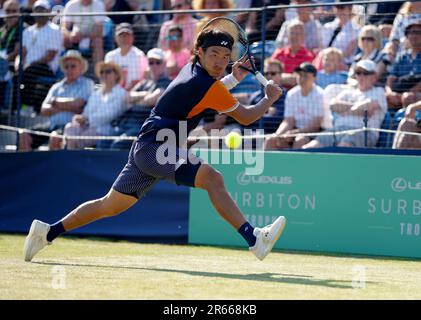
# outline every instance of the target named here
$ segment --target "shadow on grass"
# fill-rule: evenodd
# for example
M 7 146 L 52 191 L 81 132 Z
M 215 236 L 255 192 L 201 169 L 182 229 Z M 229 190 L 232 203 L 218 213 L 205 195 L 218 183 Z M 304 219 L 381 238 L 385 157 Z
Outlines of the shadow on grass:
M 38 261 L 31 263 L 42 265 L 60 266 L 81 267 L 106 268 L 114 269 L 137 270 L 145 270 L 159 272 L 177 273 L 186 274 L 191 276 L 195 276 L 240 280 L 272 282 L 289 284 L 306 285 L 344 289 L 353 289 L 352 282 L 344 280 L 324 279 L 315 279 L 311 276 L 290 274 L 272 273 L 241 274 L 222 272 L 212 272 L 161 268 L 136 267 L 132 266 L 105 265 L 93 264 L 75 263 L 49 262 Z M 373 284 L 378 282 L 368 282 L 367 280 L 366 284 Z

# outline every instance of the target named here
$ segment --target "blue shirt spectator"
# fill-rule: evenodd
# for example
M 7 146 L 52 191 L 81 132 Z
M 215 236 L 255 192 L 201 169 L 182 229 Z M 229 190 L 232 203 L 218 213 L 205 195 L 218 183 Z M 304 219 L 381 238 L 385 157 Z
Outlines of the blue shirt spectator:
M 414 20 L 405 28 L 405 34 L 408 40 L 409 49 L 398 55 L 398 56 L 387 80 L 386 88 L 389 108 L 396 108 L 405 107 L 417 101 L 421 98 L 421 20 Z
M 65 77 L 50 88 L 47 95 L 42 103 L 41 114 L 49 119 L 46 122 L 32 127 L 33 130 L 56 133 L 61 134 L 65 125 L 70 121 L 75 114 L 81 113 L 90 96 L 94 86 L 93 81 L 82 76 L 88 69 L 88 62 L 81 56 L 80 52 L 73 50 L 69 50 L 60 60 L 60 68 Z M 29 151 L 37 148 L 48 141 L 50 149 L 61 149 L 61 139 L 51 136 L 50 139 L 46 136 L 34 135 L 24 133 L 20 135 L 20 141 L 19 150 L 25 151 Z
M 348 73 L 340 69 L 343 58 L 342 51 L 336 48 L 327 48 L 322 50 L 320 54 L 322 59 L 323 69 L 318 72 L 316 78 L 316 84 L 322 88 L 326 88 L 329 84 L 345 84 L 348 77 Z
M 47 104 L 54 100 L 58 101 L 68 99 L 69 97 L 83 99 L 87 102 L 93 90 L 94 84 L 92 80 L 82 76 L 76 80 L 70 83 L 69 84 L 66 78 L 57 83 L 52 86 L 47 96 L 43 102 Z M 64 125 L 71 121 L 74 114 L 74 112 L 68 111 L 62 111 L 52 115 L 50 118 L 50 128 L 64 127 Z
M 412 49 L 409 49 L 399 54 L 391 70 L 390 74 L 396 77 L 399 77 L 407 75 L 421 75 L 421 52 L 417 53 L 416 58 L 413 58 L 412 53 Z
M 343 71 L 337 71 L 333 73 L 327 73 L 323 70 L 322 70 L 317 74 L 316 83 L 317 85 L 324 89 L 325 88 L 329 85 L 332 84 L 345 84 L 347 81 L 348 76 L 347 72 Z

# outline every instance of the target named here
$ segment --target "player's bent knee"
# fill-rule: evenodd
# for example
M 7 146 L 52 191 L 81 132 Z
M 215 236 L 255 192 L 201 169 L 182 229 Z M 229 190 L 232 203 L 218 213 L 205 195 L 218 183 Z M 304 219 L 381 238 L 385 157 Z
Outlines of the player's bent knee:
M 224 186 L 224 180 L 222 174 L 218 171 L 209 165 L 205 164 L 200 167 L 200 168 L 197 175 L 195 183 L 195 186 L 199 188 L 204 189 L 208 191 L 212 190 L 216 188 L 220 188 Z
M 224 185 L 224 179 L 222 175 L 219 171 L 215 170 L 213 170 L 209 178 L 211 187 L 218 188 L 218 189 L 223 187 Z

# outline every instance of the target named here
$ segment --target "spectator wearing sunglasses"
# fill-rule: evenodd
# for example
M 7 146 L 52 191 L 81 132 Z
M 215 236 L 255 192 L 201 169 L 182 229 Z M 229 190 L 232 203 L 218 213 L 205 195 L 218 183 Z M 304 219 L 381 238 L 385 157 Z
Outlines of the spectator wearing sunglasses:
M 160 30 L 158 41 L 158 47 L 164 49 L 168 49 L 168 43 L 165 38 L 167 37 L 169 28 L 174 25 L 180 25 L 183 30 L 183 47 L 189 50 L 193 48 L 198 20 L 192 17 L 192 15 L 187 13 L 174 13 L 172 19 L 163 23 Z M 171 0 L 171 10 L 188 10 L 192 9 L 190 0 Z
M 65 126 L 64 133 L 67 137 L 67 149 L 82 149 L 86 147 L 91 147 L 96 146 L 99 141 L 92 139 L 73 139 L 69 136 L 105 136 L 113 134 L 112 122 L 116 119 L 128 109 L 126 103 L 126 91 L 120 86 L 123 79 L 123 74 L 120 67 L 116 64 L 111 62 L 98 62 L 95 68 L 96 75 L 100 80 L 100 88 L 92 93 L 82 113 L 73 116 L 72 121 Z
M 171 82 L 167 75 L 166 68 L 165 54 L 163 50 L 159 48 L 154 48 L 149 50 L 147 54 L 149 70 L 150 79 L 146 79 L 137 84 L 132 90 L 130 94 L 129 102 L 145 106 L 151 108 L 155 105 L 158 99 Z
M 354 60 L 350 68 L 349 74 L 350 82 L 356 84 L 355 71 L 355 67 L 358 62 L 362 60 L 370 60 L 376 63 L 378 69 L 377 74 L 379 81 L 378 85 L 383 85 L 384 87 L 386 81 L 385 76 L 386 71 L 387 73 L 387 68 L 391 63 L 389 56 L 384 52 L 382 52 L 382 36 L 381 32 L 377 26 L 371 25 L 365 25 L 361 30 L 359 34 L 358 41 L 358 46 L 361 51 L 354 58 Z
M 62 134 L 65 125 L 72 120 L 73 116 L 81 113 L 93 90 L 94 85 L 93 81 L 83 76 L 88 68 L 88 63 L 77 50 L 70 50 L 60 59 L 60 66 L 65 78 L 58 82 L 51 87 L 41 107 L 41 115 L 48 117 L 48 123 L 44 123 L 32 128 L 37 131 L 50 132 L 57 134 Z M 35 135 L 31 135 L 27 133 L 20 134 L 19 144 L 19 150 L 24 151 L 30 151 L 37 148 L 47 142 L 50 150 L 60 149 L 61 145 L 61 140 L 54 137 L 49 138 L 45 136 Z
M 412 21 L 417 19 L 421 19 L 421 1 L 407 1 L 403 3 L 395 17 L 393 22 L 393 26 L 389 38 L 389 42 L 386 46 L 386 50 L 393 56 L 396 57 L 399 52 L 403 50 L 407 49 L 408 39 L 405 33 L 406 28 Z
M 412 104 L 421 99 L 421 19 L 413 19 L 404 30 L 409 43 L 409 48 L 398 55 L 391 69 L 390 76 L 388 77 L 386 86 L 389 108 L 407 107 L 408 105 Z
M 177 76 L 179 72 L 188 62 L 190 58 L 190 50 L 189 50 L 183 46 L 182 37 L 183 39 L 183 30 L 180 26 L 176 25 L 169 28 L 168 33 L 166 39 L 168 43 L 168 48 L 165 52 L 165 58 L 167 70 L 169 76 L 172 80 Z
M 332 129 L 326 131 L 336 132 L 363 128 L 366 114 L 368 118 L 367 128 L 375 128 L 379 129 L 386 113 L 387 107 L 385 92 L 384 88 L 380 87 L 376 87 L 378 69 L 376 63 L 371 60 L 360 60 L 355 67 L 355 75 L 358 83 L 356 88 L 350 87 L 338 94 L 335 98 L 328 102 L 331 110 L 335 115 Z M 375 147 L 378 139 L 378 132 L 372 131 L 367 131 L 367 145 L 365 145 L 365 131 L 359 131 L 354 133 L 325 135 L 320 136 L 303 146 L 304 149 L 309 148 L 319 148 L 329 146 L 352 147 Z
M 267 132 L 271 133 L 275 131 L 278 127 L 280 123 L 283 119 L 284 113 L 284 106 L 287 89 L 282 88 L 281 84 L 282 80 L 282 74 L 284 70 L 283 64 L 279 61 L 271 58 L 267 58 L 264 62 L 264 75 L 268 80 L 272 80 L 281 87 L 282 91 L 282 95 L 272 105 L 267 112 L 263 117 L 263 122 L 264 128 Z M 260 90 L 251 96 L 250 100 L 248 104 L 250 105 L 254 105 L 264 97 L 264 92 Z M 260 120 L 255 123 L 258 124 Z

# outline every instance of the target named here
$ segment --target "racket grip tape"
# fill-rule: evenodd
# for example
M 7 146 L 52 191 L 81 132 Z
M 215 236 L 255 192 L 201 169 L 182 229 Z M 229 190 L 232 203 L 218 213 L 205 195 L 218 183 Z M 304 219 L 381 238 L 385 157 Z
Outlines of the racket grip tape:
M 268 83 L 268 81 L 260 72 L 256 72 L 255 74 L 256 78 L 260 84 L 261 84 L 266 87 Z

